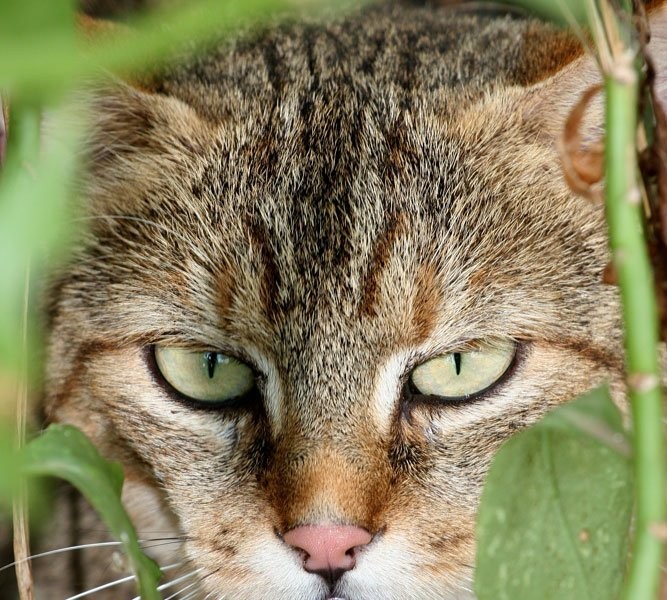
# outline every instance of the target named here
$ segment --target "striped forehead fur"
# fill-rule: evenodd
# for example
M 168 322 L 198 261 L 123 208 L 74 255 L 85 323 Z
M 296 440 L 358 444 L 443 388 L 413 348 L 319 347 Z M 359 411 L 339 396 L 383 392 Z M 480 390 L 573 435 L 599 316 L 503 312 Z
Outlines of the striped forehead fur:
M 471 598 L 475 509 L 493 452 L 514 432 L 539 419 L 546 411 L 606 379 L 622 403 L 622 341 L 616 289 L 601 280 L 608 257 L 602 207 L 572 195 L 561 174 L 554 130 L 593 70 L 571 34 L 496 8 L 413 6 L 391 1 L 341 18 L 279 24 L 208 46 L 160 69 L 141 89 L 114 81 L 93 91 L 89 168 L 80 185 L 91 227 L 52 287 L 45 407 L 50 419 L 80 425 L 108 457 L 121 460 L 128 477 L 127 496 L 144 529 L 171 528 L 185 575 L 196 571 L 196 593 L 237 600 L 323 600 L 334 596 L 349 600 Z M 215 409 L 198 406 L 170 387 L 156 366 L 153 349 L 161 345 L 222 352 L 250 365 L 257 385 L 247 403 Z M 517 351 L 506 374 L 469 402 L 451 403 L 416 398 L 411 371 L 432 358 L 463 351 L 484 340 L 514 341 Z M 373 539 L 355 557 L 356 565 L 334 582 L 304 569 L 304 555 L 288 543 L 290 531 L 312 525 L 364 529 Z M 101 569 L 90 566 L 91 588 Z M 57 591 L 74 596 L 71 583 Z

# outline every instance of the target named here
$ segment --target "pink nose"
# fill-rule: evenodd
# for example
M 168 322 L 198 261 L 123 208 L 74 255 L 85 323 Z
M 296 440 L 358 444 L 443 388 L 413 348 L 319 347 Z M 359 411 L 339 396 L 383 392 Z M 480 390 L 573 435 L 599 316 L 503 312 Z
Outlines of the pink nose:
M 307 525 L 290 530 L 284 536 L 284 541 L 291 546 L 304 551 L 307 555 L 304 565 L 306 571 L 333 574 L 341 574 L 345 571 L 351 570 L 355 565 L 354 549 L 367 544 L 371 541 L 372 537 L 370 533 L 364 529 L 352 526 L 332 525 Z

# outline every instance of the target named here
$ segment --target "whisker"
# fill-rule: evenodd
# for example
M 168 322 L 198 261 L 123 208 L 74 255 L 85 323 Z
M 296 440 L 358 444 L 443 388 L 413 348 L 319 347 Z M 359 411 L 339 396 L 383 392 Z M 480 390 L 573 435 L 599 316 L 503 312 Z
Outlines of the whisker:
M 458 585 L 459 589 L 463 590 L 464 591 L 469 594 L 470 594 L 473 592 L 472 587 L 470 584 L 459 583 Z
M 214 592 L 210 592 L 203 597 L 201 595 L 201 590 L 197 589 L 190 592 L 185 596 L 179 599 L 182 600 L 191 600 L 194 598 L 198 598 L 201 600 L 206 600 L 212 597 L 213 593 Z
M 216 574 L 220 571 L 221 571 L 223 567 L 221 566 L 220 566 L 215 569 L 204 575 L 201 580 L 202 582 L 206 579 Z
M 188 535 L 176 533 L 173 529 L 143 529 L 137 530 L 137 534 L 142 540 L 165 539 L 188 538 Z M 82 527 L 81 530 L 82 534 L 89 535 L 95 534 L 102 535 L 110 534 L 108 528 L 98 527 Z
M 76 600 L 90 595 L 102 590 L 110 588 L 135 579 L 137 575 L 130 575 L 116 580 L 96 587 L 76 595 L 67 598 L 66 600 Z M 184 563 L 180 562 L 174 564 L 159 568 L 163 571 L 178 567 Z
M 143 548 L 156 548 L 161 547 L 172 544 L 180 544 L 187 540 L 183 539 L 177 538 L 165 538 L 161 540 L 158 537 L 154 540 L 146 540 L 148 541 L 140 540 L 139 542 Z
M 74 600 L 85 597 L 102 590 L 110 588 L 135 579 L 135 575 L 131 575 L 119 579 L 112 582 L 108 583 L 102 585 L 68 598 L 65 600 Z
M 142 529 L 141 531 L 137 531 L 137 535 L 143 540 L 182 540 L 184 541 L 190 539 L 190 536 L 182 534 L 176 535 L 164 535 L 168 533 L 173 533 L 173 531 L 156 529 L 153 530 L 149 529 Z
M 178 595 L 182 594 L 192 587 L 197 586 L 199 582 L 197 581 L 196 581 L 192 583 L 177 591 L 171 595 L 164 599 L 167 600 L 174 600 Z
M 48 556 L 69 551 L 90 548 L 117 546 L 121 545 L 121 542 L 115 541 L 110 541 L 108 542 L 103 542 L 84 544 L 66 547 L 43 552 L 36 554 L 34 554 L 19 561 L 16 561 L 0 567 L 0 572 L 10 568 L 20 563 L 34 559 Z
M 8 569 L 20 563 L 29 561 L 33 559 L 40 558 L 70 551 L 92 548 L 108 547 L 113 546 L 120 546 L 122 542 L 116 541 L 107 541 L 76 545 L 62 548 L 55 549 L 35 554 L 20 560 L 4 565 L 0 568 L 0 572 Z M 138 540 L 143 548 L 154 548 L 184 541 L 186 540 L 183 538 L 172 537 L 174 538 L 156 538 L 145 540 Z
M 158 591 L 161 591 L 170 587 L 184 580 L 196 575 L 202 569 L 196 569 L 196 570 L 175 579 L 157 587 Z M 139 596 L 132 599 L 135 600 L 141 600 Z M 178 565 L 183 564 L 182 562 Z

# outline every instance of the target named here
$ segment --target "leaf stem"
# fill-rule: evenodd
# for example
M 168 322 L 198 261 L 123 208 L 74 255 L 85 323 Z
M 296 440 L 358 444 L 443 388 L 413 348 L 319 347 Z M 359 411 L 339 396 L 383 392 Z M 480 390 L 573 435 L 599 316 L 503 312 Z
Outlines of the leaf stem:
M 661 543 L 651 532 L 651 526 L 663 521 L 665 513 L 664 493 L 665 473 L 662 423 L 662 394 L 658 353 L 658 324 L 653 275 L 643 236 L 643 221 L 639 177 L 636 162 L 637 115 L 639 80 L 635 66 L 634 53 L 626 51 L 615 53 L 611 69 L 605 76 L 607 138 L 605 152 L 605 192 L 610 244 L 620 288 L 625 332 L 626 367 L 634 430 L 633 440 L 636 494 L 636 525 L 634 551 L 624 596 L 624 600 L 648 600 L 656 598 L 659 584 L 662 549 Z

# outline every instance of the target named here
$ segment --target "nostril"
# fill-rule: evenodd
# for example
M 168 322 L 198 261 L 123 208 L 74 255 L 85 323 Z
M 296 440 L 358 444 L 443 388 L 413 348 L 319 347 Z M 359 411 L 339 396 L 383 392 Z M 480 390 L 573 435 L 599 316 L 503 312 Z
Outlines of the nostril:
M 360 527 L 336 525 L 307 525 L 290 530 L 284 536 L 284 541 L 298 551 L 307 554 L 303 564 L 305 570 L 318 574 L 330 581 L 337 579 L 345 572 L 354 568 L 356 560 L 355 550 L 366 545 L 371 541 L 372 537 L 368 531 Z
M 329 570 L 314 570 L 309 572 L 319 575 L 324 579 L 330 588 L 334 587 L 336 583 L 340 578 L 346 571 L 345 569 L 331 569 Z

